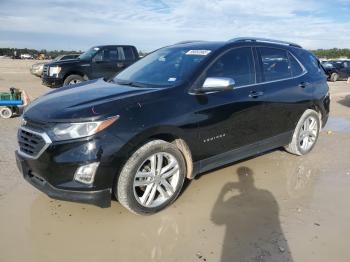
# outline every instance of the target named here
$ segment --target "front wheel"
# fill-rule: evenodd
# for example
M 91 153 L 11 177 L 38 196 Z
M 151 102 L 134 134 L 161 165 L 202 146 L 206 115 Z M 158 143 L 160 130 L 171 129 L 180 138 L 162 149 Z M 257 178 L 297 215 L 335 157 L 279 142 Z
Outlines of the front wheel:
M 339 78 L 339 75 L 336 73 L 332 73 L 330 79 L 332 82 L 336 82 Z
M 289 145 L 284 148 L 289 152 L 296 155 L 304 155 L 311 151 L 315 145 L 317 141 L 319 135 L 321 123 L 318 113 L 314 110 L 308 109 L 304 113 L 299 120 L 297 125 L 293 134 L 292 140 Z
M 64 86 L 76 84 L 80 83 L 84 81 L 83 77 L 79 75 L 73 75 L 75 74 L 71 75 L 70 75 L 65 79 L 63 84 Z
M 127 161 L 120 174 L 114 189 L 115 196 L 122 205 L 134 213 L 143 215 L 155 213 L 163 209 L 172 203 L 178 196 L 182 188 L 184 182 L 186 171 L 185 161 L 181 153 L 175 145 L 161 140 L 153 140 L 140 147 Z

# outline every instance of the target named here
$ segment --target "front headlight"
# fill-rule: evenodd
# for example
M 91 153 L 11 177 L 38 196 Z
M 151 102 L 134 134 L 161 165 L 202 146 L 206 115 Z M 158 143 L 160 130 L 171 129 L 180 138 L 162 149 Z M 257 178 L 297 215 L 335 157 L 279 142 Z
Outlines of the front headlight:
M 57 75 L 58 75 L 61 70 L 61 67 L 57 66 L 53 66 L 55 67 L 49 67 L 49 74 L 50 76 Z
M 115 116 L 102 121 L 89 122 L 75 123 L 62 123 L 56 124 L 50 132 L 53 139 L 57 141 L 73 139 L 81 138 L 93 135 L 103 130 L 115 122 L 120 116 Z

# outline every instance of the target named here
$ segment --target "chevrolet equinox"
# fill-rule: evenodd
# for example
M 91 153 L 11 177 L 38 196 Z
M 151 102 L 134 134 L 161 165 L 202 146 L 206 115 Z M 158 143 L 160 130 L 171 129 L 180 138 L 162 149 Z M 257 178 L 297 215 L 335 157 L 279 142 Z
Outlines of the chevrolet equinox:
M 16 152 L 17 165 L 27 181 L 52 198 L 93 204 L 102 207 L 110 207 L 113 194 L 124 207 L 137 214 L 152 214 L 165 208 L 177 198 L 186 179 L 193 179 L 196 175 L 229 163 L 280 147 L 295 155 L 304 155 L 314 148 L 321 128 L 327 122 L 330 101 L 329 90 L 323 68 L 315 56 L 297 44 L 275 40 L 258 38 L 236 38 L 225 42 L 188 41 L 158 49 L 124 70 L 111 80 L 97 79 L 55 90 L 35 100 L 25 111 L 18 133 L 19 148 Z

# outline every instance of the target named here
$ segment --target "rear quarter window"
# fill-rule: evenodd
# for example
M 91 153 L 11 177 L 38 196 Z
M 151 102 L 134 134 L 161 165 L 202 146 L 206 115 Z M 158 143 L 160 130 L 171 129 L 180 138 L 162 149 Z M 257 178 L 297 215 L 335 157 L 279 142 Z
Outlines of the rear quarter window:
M 300 59 L 307 71 L 313 75 L 317 76 L 321 76 L 323 77 L 325 73 L 323 68 L 321 64 L 317 58 L 311 53 L 305 50 L 301 49 L 298 51 Z

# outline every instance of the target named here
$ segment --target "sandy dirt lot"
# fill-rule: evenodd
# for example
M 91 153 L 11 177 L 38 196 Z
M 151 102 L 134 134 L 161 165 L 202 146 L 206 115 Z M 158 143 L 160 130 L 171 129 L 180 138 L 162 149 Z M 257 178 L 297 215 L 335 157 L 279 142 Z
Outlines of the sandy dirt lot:
M 289 154 L 281 149 L 210 172 L 191 182 L 180 197 L 171 207 L 156 215 L 144 217 L 131 214 L 114 201 L 111 208 L 105 209 L 82 204 L 52 200 L 24 181 L 16 167 L 14 153 L 16 146 L 16 131 L 21 118 L 0 119 L 0 260 L 5 262 L 18 261 L 36 262 L 63 261 L 217 261 L 350 261 L 350 250 L 348 246 L 350 238 L 350 86 L 344 82 L 330 83 L 332 99 L 329 123 L 320 135 L 318 143 L 312 152 L 306 156 L 298 157 Z M 34 61 L 0 60 L 0 90 L 4 91 L 12 86 L 26 90 L 33 99 L 51 90 L 41 85 L 39 78 L 29 74 L 29 67 Z

